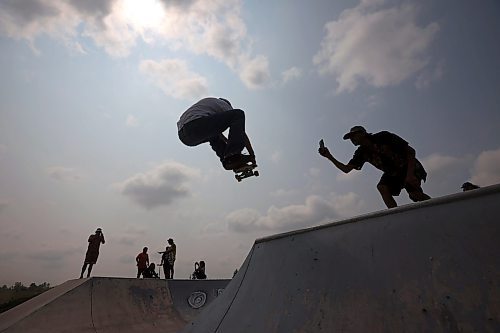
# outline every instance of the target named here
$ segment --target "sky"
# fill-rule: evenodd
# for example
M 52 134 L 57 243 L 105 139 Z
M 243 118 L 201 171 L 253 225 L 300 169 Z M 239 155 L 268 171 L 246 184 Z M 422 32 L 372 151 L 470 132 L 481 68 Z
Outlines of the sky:
M 382 173 L 369 165 L 345 175 L 316 152 L 321 138 L 335 157 L 347 164 L 356 147 L 341 138 L 353 125 L 361 125 L 373 133 L 387 129 L 408 141 L 429 174 L 423 190 L 434 198 L 456 193 L 465 180 L 483 186 L 500 183 L 500 7 L 499 1 L 364 0 L 266 1 L 214 0 L 0 0 L 0 284 L 49 282 L 54 285 L 79 276 L 90 234 L 101 226 L 106 239 L 92 275 L 135 277 L 135 256 L 147 245 L 152 263 L 157 263 L 169 237 L 177 244 L 176 278 L 189 278 L 195 261 L 205 260 L 208 278 L 230 278 L 243 262 L 257 238 L 386 209 L 375 187 Z M 185 109 L 206 96 L 224 97 L 246 113 L 246 129 L 255 151 L 260 175 L 237 183 L 232 172 L 224 170 L 208 144 L 187 148 L 177 138 L 176 122 Z M 405 191 L 396 199 L 399 205 L 411 203 Z

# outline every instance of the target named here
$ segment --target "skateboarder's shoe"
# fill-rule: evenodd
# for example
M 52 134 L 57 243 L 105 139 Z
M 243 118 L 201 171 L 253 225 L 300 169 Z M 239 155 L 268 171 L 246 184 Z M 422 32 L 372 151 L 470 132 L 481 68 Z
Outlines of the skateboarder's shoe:
M 254 160 L 253 156 L 240 154 L 236 154 L 225 158 L 223 162 L 223 167 L 227 170 L 232 170 L 240 168 L 250 162 L 253 162 Z

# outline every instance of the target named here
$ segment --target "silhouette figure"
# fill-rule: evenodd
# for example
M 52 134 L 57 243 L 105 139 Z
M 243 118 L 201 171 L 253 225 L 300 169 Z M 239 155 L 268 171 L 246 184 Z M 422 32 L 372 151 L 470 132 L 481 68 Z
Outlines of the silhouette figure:
M 203 261 L 198 262 L 195 262 L 195 269 L 192 275 L 192 279 L 206 279 L 207 277 L 205 271 L 205 262 Z
M 137 277 L 138 279 L 141 275 L 145 278 L 144 273 L 147 269 L 149 266 L 149 257 L 147 253 L 148 249 L 147 247 L 144 247 L 142 252 L 140 253 L 136 256 L 137 269 Z
M 237 169 L 250 162 L 255 163 L 255 155 L 249 139 L 245 131 L 245 114 L 243 110 L 238 109 L 234 109 L 229 101 L 223 98 L 217 98 L 209 97 L 200 100 L 185 111 L 181 116 L 177 124 L 179 140 L 188 146 L 196 146 L 208 141 L 222 163 L 223 167 L 227 170 L 232 170 Z M 222 133 L 229 128 L 229 134 L 227 139 Z M 249 155 L 243 155 L 242 151 L 245 147 L 248 151 Z
M 159 278 L 159 277 L 155 270 L 156 268 L 155 264 L 153 263 L 152 262 L 146 270 L 144 270 L 143 275 L 144 278 Z
M 412 201 L 421 201 L 431 199 L 428 195 L 424 193 L 421 187 L 421 182 L 426 180 L 427 173 L 419 161 L 415 158 L 415 150 L 409 146 L 407 142 L 395 134 L 385 131 L 373 134 L 368 132 L 361 126 L 355 126 L 342 138 L 345 140 L 350 139 L 355 146 L 359 146 L 355 152 L 353 157 L 346 165 L 336 160 L 325 146 L 320 142 L 319 154 L 328 159 L 339 169 L 345 173 L 348 173 L 354 169 L 360 170 L 366 161 L 383 172 L 383 174 L 377 186 L 384 202 L 389 209 L 398 206 L 393 196 L 398 196 L 403 188 L 408 192 L 409 196 Z
M 101 228 L 97 228 L 94 234 L 90 235 L 88 239 L 88 247 L 85 258 L 83 266 L 82 266 L 80 278 L 83 278 L 84 273 L 88 266 L 87 278 L 90 277 L 91 272 L 94 264 L 96 264 L 99 255 L 100 243 L 104 244 L 105 242 L 104 236 Z

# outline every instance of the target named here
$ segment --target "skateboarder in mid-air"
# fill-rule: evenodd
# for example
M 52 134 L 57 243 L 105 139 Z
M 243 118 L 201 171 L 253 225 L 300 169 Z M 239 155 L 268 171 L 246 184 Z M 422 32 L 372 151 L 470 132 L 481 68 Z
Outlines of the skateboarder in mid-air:
M 398 196 L 403 188 L 408 192 L 409 196 L 412 201 L 421 201 L 431 199 L 428 195 L 424 193 L 421 187 L 421 182 L 426 180 L 427 173 L 419 161 L 415 158 L 415 150 L 409 146 L 407 142 L 395 134 L 385 131 L 373 134 L 368 132 L 361 126 L 355 126 L 342 138 L 345 140 L 350 139 L 355 146 L 359 146 L 355 152 L 353 157 L 346 165 L 336 160 L 325 146 L 320 142 L 319 154 L 327 158 L 339 169 L 345 173 L 348 173 L 354 169 L 360 170 L 366 161 L 378 169 L 384 172 L 377 186 L 385 204 L 389 209 L 398 206 L 393 196 Z
M 217 98 L 209 97 L 200 100 L 185 111 L 181 116 L 177 124 L 179 140 L 188 146 L 196 146 L 203 143 L 208 142 L 219 158 L 223 166 L 227 170 L 235 170 L 249 163 L 255 164 L 255 155 L 249 139 L 245 131 L 245 112 L 239 109 L 234 109 L 229 101 L 223 98 Z M 227 139 L 222 132 L 228 129 L 230 130 Z M 248 151 L 249 155 L 241 154 L 244 148 Z

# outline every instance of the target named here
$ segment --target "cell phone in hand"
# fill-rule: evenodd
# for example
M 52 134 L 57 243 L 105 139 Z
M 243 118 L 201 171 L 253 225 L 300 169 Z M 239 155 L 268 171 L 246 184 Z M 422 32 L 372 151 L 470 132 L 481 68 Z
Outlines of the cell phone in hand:
M 319 142 L 319 144 L 320 148 L 324 148 L 325 147 L 324 142 L 324 141 L 322 138 Z

